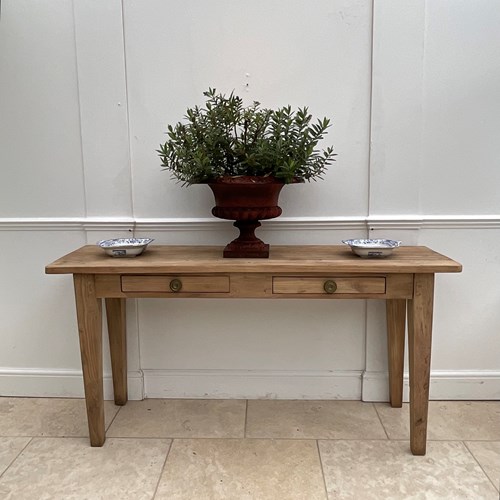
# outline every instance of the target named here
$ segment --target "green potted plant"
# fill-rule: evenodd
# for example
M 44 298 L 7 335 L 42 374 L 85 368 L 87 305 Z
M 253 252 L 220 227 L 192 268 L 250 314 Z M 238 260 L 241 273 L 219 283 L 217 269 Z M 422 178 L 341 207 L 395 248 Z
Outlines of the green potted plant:
M 269 257 L 269 246 L 255 236 L 254 231 L 260 225 L 259 220 L 274 218 L 281 214 L 281 209 L 278 205 L 278 196 L 284 184 L 295 183 L 320 179 L 334 159 L 333 146 L 319 151 L 317 145 L 327 132 L 331 122 L 326 117 L 314 123 L 306 107 L 295 110 L 288 106 L 273 110 L 260 107 L 260 103 L 256 102 L 249 106 L 244 106 L 243 100 L 232 92 L 229 96 L 217 93 L 215 89 L 210 89 L 203 94 L 207 99 L 204 107 L 196 106 L 187 110 L 184 123 L 169 125 L 167 130 L 168 140 L 157 150 L 164 168 L 170 171 L 173 177 L 185 185 L 197 183 L 207 183 L 214 193 L 216 205 L 212 210 L 214 216 L 235 221 L 234 226 L 240 229 L 240 236 L 224 248 L 224 257 Z

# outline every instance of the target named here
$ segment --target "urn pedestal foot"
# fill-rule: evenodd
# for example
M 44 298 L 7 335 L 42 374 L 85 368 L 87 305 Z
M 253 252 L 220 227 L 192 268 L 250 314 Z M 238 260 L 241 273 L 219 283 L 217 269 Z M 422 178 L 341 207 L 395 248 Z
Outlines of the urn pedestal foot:
M 283 211 L 278 205 L 279 194 L 284 185 L 283 181 L 278 180 L 270 176 L 224 176 L 208 184 L 214 193 L 215 205 L 212 209 L 212 214 L 219 218 L 236 221 L 233 225 L 241 231 L 239 237 L 227 245 L 223 252 L 223 258 L 269 258 L 269 245 L 255 236 L 255 229 L 261 226 L 259 220 L 266 220 L 278 217 Z
M 260 222 L 256 220 L 241 220 L 233 223 L 234 226 L 240 230 L 240 235 L 225 247 L 223 254 L 223 258 L 269 258 L 269 244 L 267 244 L 255 236 L 255 229 L 261 226 Z

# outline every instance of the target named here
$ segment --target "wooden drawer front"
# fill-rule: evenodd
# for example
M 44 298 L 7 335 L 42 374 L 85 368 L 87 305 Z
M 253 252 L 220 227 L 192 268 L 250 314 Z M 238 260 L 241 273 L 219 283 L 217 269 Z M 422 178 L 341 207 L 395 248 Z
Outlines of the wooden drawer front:
M 273 277 L 273 294 L 323 294 L 327 295 L 332 294 L 384 294 L 386 288 L 385 277 L 334 277 Z M 333 288 L 337 287 L 334 292 L 328 293 L 325 288 L 332 290 L 331 282 L 334 282 Z
M 121 281 L 122 292 L 144 292 L 183 293 L 228 293 L 230 289 L 230 283 L 229 276 L 177 276 L 173 275 L 147 276 L 136 275 L 132 276 L 122 276 Z

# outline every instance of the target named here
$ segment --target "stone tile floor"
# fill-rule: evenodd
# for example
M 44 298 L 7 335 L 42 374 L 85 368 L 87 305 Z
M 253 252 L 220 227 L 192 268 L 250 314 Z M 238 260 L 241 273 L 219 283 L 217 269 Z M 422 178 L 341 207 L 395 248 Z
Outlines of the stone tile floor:
M 121 408 L 108 401 L 105 407 L 108 438 L 103 448 L 91 448 L 88 443 L 84 400 L 78 399 L 0 398 L 0 499 L 24 500 L 81 499 L 95 500 L 130 499 L 248 500 L 381 499 L 459 499 L 498 500 L 500 483 L 500 402 L 430 402 L 428 452 L 424 458 L 410 455 L 408 437 L 408 407 L 393 410 L 388 404 L 345 401 L 218 400 L 157 400 L 131 401 Z

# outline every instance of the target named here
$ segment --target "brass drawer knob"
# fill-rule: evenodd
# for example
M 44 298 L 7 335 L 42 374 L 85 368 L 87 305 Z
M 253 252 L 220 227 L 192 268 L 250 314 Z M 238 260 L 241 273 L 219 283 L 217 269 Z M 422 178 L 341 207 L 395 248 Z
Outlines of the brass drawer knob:
M 324 291 L 329 294 L 333 294 L 337 289 L 337 285 L 335 281 L 331 280 L 327 280 L 324 284 Z
M 180 279 L 173 279 L 170 281 L 170 285 L 169 285 L 172 292 L 178 292 L 180 291 L 182 287 L 182 283 Z

